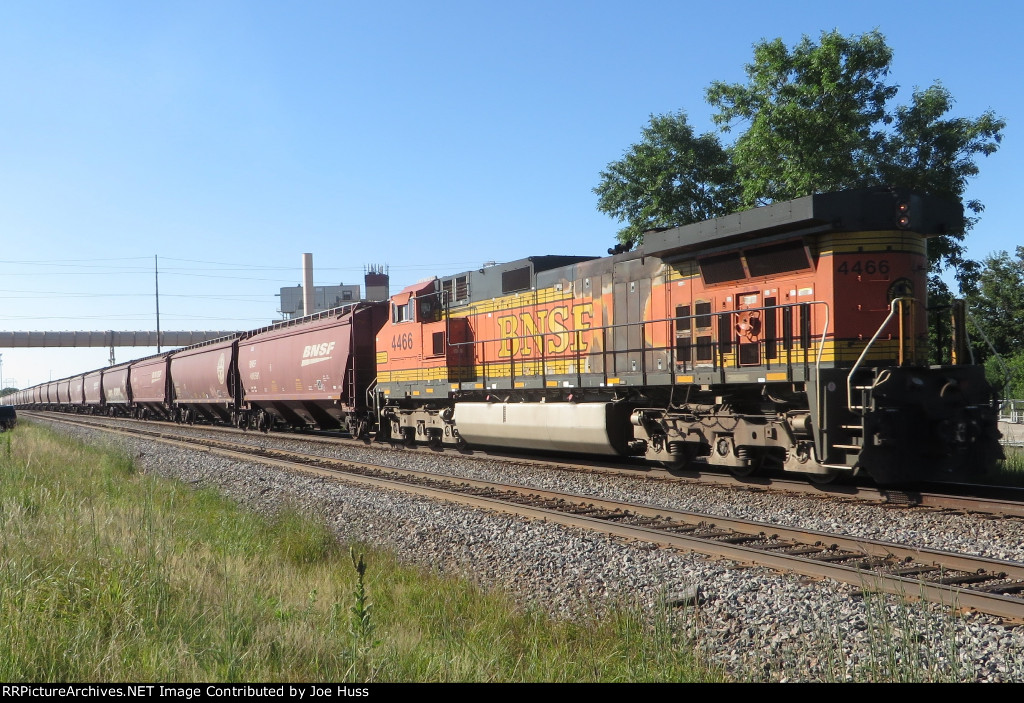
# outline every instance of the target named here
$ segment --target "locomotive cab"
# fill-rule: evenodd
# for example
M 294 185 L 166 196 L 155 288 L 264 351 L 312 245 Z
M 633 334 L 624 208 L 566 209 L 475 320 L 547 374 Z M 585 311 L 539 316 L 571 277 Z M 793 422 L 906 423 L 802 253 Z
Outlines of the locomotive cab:
M 468 327 L 465 318 L 453 318 L 450 314 L 452 289 L 443 290 L 436 278 L 407 287 L 391 298 L 388 307 L 388 317 L 376 338 L 377 383 L 378 405 L 384 408 L 378 421 L 382 436 L 402 439 L 409 442 L 424 441 L 436 446 L 444 444 L 459 445 L 461 441 L 452 421 L 452 393 L 459 388 L 463 369 Z

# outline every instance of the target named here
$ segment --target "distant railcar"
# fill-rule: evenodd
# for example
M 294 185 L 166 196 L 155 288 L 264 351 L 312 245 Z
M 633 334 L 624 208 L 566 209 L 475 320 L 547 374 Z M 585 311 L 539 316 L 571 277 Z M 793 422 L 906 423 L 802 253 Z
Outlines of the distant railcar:
M 87 412 L 93 414 L 102 413 L 105 406 L 102 383 L 102 369 L 85 374 L 83 380 L 83 395 Z
M 240 399 L 237 372 L 238 338 L 217 340 L 187 348 L 171 354 L 170 369 L 173 391 L 173 402 L 176 418 L 184 422 L 194 422 L 198 420 L 232 422 Z
M 131 395 L 129 379 L 129 372 L 130 364 L 126 363 L 104 369 L 102 373 L 101 381 L 103 392 L 103 412 L 112 416 L 125 416 L 130 414 Z
M 170 363 L 171 352 L 167 352 L 131 363 L 129 375 L 132 401 L 131 406 L 133 416 L 142 419 L 171 419 L 172 415 Z

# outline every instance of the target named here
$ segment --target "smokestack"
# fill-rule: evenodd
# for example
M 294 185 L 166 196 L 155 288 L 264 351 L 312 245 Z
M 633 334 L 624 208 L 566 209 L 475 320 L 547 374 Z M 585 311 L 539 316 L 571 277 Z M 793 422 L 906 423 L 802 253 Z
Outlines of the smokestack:
M 304 253 L 302 256 L 302 273 L 303 279 L 302 290 L 304 315 L 311 315 L 314 311 L 314 294 L 312 253 Z

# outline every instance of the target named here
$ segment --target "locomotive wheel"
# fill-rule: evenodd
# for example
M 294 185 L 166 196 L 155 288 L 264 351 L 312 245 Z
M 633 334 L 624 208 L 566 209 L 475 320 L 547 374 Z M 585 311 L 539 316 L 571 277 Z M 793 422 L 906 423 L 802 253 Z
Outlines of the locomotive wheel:
M 670 471 L 680 471 L 686 468 L 689 463 L 685 456 L 680 457 L 667 460 L 661 460 L 659 463 L 666 469 Z
M 668 458 L 658 462 L 669 471 L 680 471 L 686 468 L 691 462 L 694 455 L 694 449 L 685 442 L 676 440 L 665 442 L 659 434 L 658 444 L 663 447 Z
M 804 473 L 805 477 L 812 483 L 819 485 L 827 485 L 832 483 L 840 475 L 838 471 L 830 470 L 829 472 L 824 474 L 818 473 Z
M 757 471 L 758 467 L 754 461 L 750 461 L 745 466 L 729 466 L 728 469 L 731 474 L 738 478 L 745 478 L 751 476 Z
M 727 465 L 727 468 L 731 474 L 739 478 L 750 477 L 760 466 L 760 458 L 753 455 L 750 450 L 745 446 L 735 446 L 734 441 L 731 437 L 719 437 L 715 446 L 715 450 L 718 455 L 722 457 L 727 457 L 731 454 L 740 460 L 744 460 L 744 463 L 737 465 Z
M 415 446 L 416 442 L 416 432 L 414 427 L 406 427 L 402 429 L 402 443 L 404 446 L 411 447 Z

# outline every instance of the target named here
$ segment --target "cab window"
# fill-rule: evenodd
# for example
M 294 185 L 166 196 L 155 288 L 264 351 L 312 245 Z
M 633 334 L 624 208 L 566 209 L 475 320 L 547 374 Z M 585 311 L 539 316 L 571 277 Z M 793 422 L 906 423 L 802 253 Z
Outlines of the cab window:
M 392 315 L 393 323 L 396 323 L 414 320 L 414 309 L 411 298 L 406 304 L 402 305 L 392 304 Z

